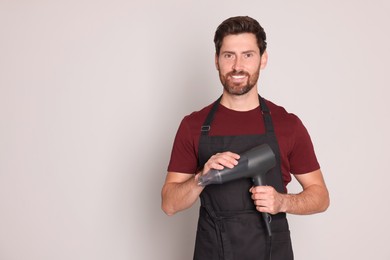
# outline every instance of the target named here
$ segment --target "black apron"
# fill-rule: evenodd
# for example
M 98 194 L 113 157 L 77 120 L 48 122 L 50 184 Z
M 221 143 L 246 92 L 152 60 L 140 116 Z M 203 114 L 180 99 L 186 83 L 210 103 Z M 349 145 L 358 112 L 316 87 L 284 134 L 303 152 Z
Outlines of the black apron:
M 268 260 L 272 254 L 272 260 L 293 260 L 293 255 L 288 223 L 284 212 L 272 216 L 271 226 L 272 232 L 272 241 L 269 241 L 264 221 L 261 214 L 256 209 L 249 190 L 253 185 L 251 179 L 243 179 L 219 185 L 207 185 L 200 195 L 201 202 L 195 246 L 194 259 L 201 260 Z M 214 116 L 220 102 L 221 97 L 215 102 L 202 127 L 199 143 L 199 166 L 202 167 L 212 155 L 220 152 L 231 151 L 239 154 L 261 144 L 267 143 L 276 155 L 277 164 L 267 175 L 266 184 L 274 187 L 278 192 L 285 193 L 285 189 L 282 179 L 280 156 L 279 148 L 274 131 L 270 113 L 264 99 L 259 96 L 261 111 L 263 115 L 266 133 L 261 135 L 221 136 L 208 136 Z

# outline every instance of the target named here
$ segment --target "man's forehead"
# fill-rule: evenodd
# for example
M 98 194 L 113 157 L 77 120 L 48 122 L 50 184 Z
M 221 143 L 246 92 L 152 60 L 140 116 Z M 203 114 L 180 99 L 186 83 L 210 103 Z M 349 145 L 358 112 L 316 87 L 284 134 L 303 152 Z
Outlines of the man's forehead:
M 243 33 L 239 34 L 233 34 L 225 36 L 223 39 L 221 47 L 221 51 L 259 51 L 259 48 L 257 44 L 257 40 L 255 35 L 251 33 Z

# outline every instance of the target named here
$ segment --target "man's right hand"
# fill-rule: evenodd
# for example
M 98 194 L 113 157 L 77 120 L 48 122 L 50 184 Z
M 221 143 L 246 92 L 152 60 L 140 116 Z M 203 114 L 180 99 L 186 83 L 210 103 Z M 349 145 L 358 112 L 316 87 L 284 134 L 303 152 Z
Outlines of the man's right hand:
M 218 153 L 210 157 L 210 159 L 206 162 L 202 171 L 202 174 L 205 174 L 211 169 L 221 170 L 225 167 L 232 168 L 238 164 L 238 161 L 240 157 L 240 155 L 235 153 L 229 152 L 225 152 L 221 153 Z
M 164 185 L 161 192 L 162 200 L 162 210 L 168 215 L 173 215 L 178 212 L 192 206 L 198 198 L 204 187 L 198 186 L 198 180 L 199 174 L 206 174 L 211 169 L 221 170 L 225 167 L 232 168 L 238 164 L 239 155 L 231 152 L 222 152 L 214 155 L 206 162 L 201 172 L 197 174 L 193 174 L 174 172 L 168 172 Z

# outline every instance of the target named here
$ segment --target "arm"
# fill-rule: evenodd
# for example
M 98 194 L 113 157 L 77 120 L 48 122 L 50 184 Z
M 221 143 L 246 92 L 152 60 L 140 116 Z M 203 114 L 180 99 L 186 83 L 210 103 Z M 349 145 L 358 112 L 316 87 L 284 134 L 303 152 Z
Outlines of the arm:
M 258 211 L 263 212 L 267 212 L 272 214 L 276 214 L 280 212 L 283 212 L 300 215 L 305 215 L 317 213 L 325 211 L 328 207 L 330 202 L 329 194 L 324 181 L 321 170 L 318 170 L 304 174 L 294 175 L 303 188 L 302 192 L 295 194 L 281 194 L 275 191 L 274 187 L 266 186 L 259 186 L 251 188 L 252 197 Z
M 203 189 L 203 187 L 197 185 L 197 176 L 199 175 L 174 172 L 168 172 L 161 194 L 162 198 L 162 209 L 166 214 L 170 216 L 180 211 L 188 208 L 192 206 L 195 202 Z
M 202 171 L 196 174 L 190 174 L 174 172 L 168 172 L 161 194 L 162 198 L 162 209 L 166 214 L 170 216 L 180 211 L 191 207 L 195 202 L 204 188 L 198 185 L 197 181 L 199 174 L 207 173 L 211 169 L 217 169 L 221 170 L 225 167 L 233 168 L 238 163 L 239 155 L 231 152 L 224 152 L 212 156 L 206 163 Z

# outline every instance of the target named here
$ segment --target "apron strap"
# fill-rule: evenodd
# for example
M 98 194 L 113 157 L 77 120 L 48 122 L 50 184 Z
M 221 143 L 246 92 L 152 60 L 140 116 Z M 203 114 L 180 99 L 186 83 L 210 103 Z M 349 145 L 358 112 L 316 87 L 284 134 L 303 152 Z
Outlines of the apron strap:
M 214 103 L 211 109 L 211 110 L 208 114 L 206 119 L 201 128 L 201 135 L 205 135 L 206 136 L 208 135 L 211 128 L 211 122 L 212 122 L 216 111 L 219 105 L 220 101 L 222 97 L 221 95 Z
M 230 239 L 228 235 L 225 230 L 223 217 L 217 216 L 215 212 L 208 202 L 206 202 L 202 207 L 205 209 L 210 218 L 214 224 L 215 230 L 217 237 L 217 241 L 219 245 L 218 250 L 218 255 L 220 260 L 234 260 L 233 257 L 232 247 L 231 244 Z
M 263 99 L 259 94 L 259 99 L 261 112 L 264 118 L 265 129 L 267 134 L 274 134 L 274 129 L 271 116 L 271 113 L 267 105 L 266 104 L 264 97 Z

